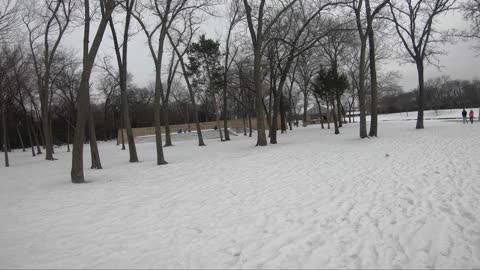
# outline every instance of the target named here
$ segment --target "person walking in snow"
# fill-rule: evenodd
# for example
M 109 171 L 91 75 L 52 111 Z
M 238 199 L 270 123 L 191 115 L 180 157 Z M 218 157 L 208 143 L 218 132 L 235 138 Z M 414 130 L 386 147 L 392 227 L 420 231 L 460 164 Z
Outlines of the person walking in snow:
M 462 112 L 463 122 L 464 124 L 468 123 L 467 118 L 467 112 L 464 107 Z
M 474 115 L 474 111 L 472 110 L 470 110 L 469 115 L 470 121 L 472 125 L 473 123 Z

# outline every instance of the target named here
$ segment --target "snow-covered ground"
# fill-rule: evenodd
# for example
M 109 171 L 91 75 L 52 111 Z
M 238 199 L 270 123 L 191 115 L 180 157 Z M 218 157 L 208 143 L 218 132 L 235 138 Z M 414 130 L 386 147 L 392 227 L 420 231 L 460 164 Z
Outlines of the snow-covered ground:
M 11 168 L 0 168 L 0 268 L 322 268 L 480 268 L 480 124 L 466 125 L 456 122 L 426 121 L 426 130 L 414 130 L 414 122 L 392 121 L 380 123 L 379 138 L 358 140 L 358 124 L 350 124 L 341 129 L 342 134 L 336 137 L 331 130 L 322 130 L 318 125 L 297 129 L 279 137 L 279 144 L 261 148 L 254 147 L 255 138 L 239 136 L 226 143 L 208 139 L 206 147 L 198 147 L 195 140 L 178 142 L 175 147 L 165 148 L 168 166 L 155 166 L 154 143 L 137 144 L 141 164 L 128 164 L 127 153 L 112 143 L 99 144 L 104 170 L 85 170 L 89 184 L 75 185 L 69 183 L 70 153 L 57 148 L 57 161 L 51 163 L 18 151 L 11 154 Z M 89 154 L 86 150 L 86 166 L 89 166 Z

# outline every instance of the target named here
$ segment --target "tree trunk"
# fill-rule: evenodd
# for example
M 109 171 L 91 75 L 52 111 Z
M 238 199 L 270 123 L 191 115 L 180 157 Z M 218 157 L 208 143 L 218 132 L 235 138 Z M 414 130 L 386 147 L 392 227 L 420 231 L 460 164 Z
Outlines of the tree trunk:
M 112 20 L 110 17 L 109 23 L 113 38 L 118 67 L 119 71 L 120 83 L 121 112 L 122 116 L 123 124 L 127 134 L 127 139 L 129 147 L 129 162 L 133 163 L 138 162 L 138 157 L 130 119 L 127 89 L 128 90 L 127 80 L 128 72 L 127 68 L 128 68 L 127 62 L 128 56 L 129 29 L 132 13 L 133 6 L 135 1 L 133 0 L 126 3 L 125 9 L 126 9 L 125 25 L 123 35 L 123 42 L 121 46 L 119 45 L 114 25 Z M 122 150 L 126 149 L 125 148 L 123 133 L 122 131 Z M 121 47 L 122 52 L 120 55 L 120 48 Z
M 53 128 L 52 117 L 50 114 L 49 119 L 49 123 L 50 135 L 52 142 L 52 153 L 55 154 L 55 150 L 53 146 L 54 146 L 54 137 Z
M 32 137 L 31 129 L 31 125 L 29 117 L 26 113 L 25 115 L 25 120 L 27 127 L 27 132 L 32 153 L 32 156 L 35 157 L 35 152 L 34 143 Z
M 304 94 L 304 104 L 303 121 L 303 127 L 309 126 L 308 125 L 307 121 L 308 105 L 308 96 L 305 91 Z
M 104 119 L 103 130 L 104 136 L 103 134 L 104 138 L 103 136 L 104 141 L 108 141 L 109 139 L 108 132 L 109 134 L 107 127 L 108 120 L 107 113 L 107 107 L 105 104 L 104 111 Z
M 365 138 L 369 136 L 367 136 L 366 117 L 366 104 L 365 97 L 366 93 L 365 88 L 365 68 L 364 70 L 365 64 L 366 44 L 366 40 L 362 40 L 361 42 L 360 55 L 360 60 L 359 79 L 358 100 L 359 100 L 360 120 L 360 138 Z
M 273 111 L 271 127 L 270 138 L 270 143 L 273 144 L 277 144 L 277 139 L 278 121 L 278 117 L 280 106 L 280 89 L 279 89 L 275 92 L 278 92 L 274 95 L 273 100 L 274 98 L 273 107 Z
M 191 131 L 190 122 L 190 118 L 188 104 L 187 102 L 186 106 L 187 124 L 188 132 L 190 133 Z
M 220 113 L 217 102 L 215 95 L 213 93 L 212 98 L 212 99 L 214 107 L 215 112 L 216 124 L 218 128 L 220 139 L 220 141 L 223 141 L 223 137 L 221 129 L 220 120 Z
M 121 140 L 122 146 L 121 150 L 126 150 L 125 144 L 125 140 L 124 136 L 125 138 L 123 125 L 122 123 L 121 134 Z M 122 118 L 123 120 L 123 117 Z
M 21 143 L 22 151 L 25 152 L 26 152 L 25 147 L 22 136 L 21 135 L 20 128 L 19 130 L 19 126 L 17 123 L 16 127 L 16 131 L 19 139 L 20 145 Z
M 89 135 L 90 148 L 91 156 L 91 169 L 102 169 L 101 161 L 100 159 L 96 137 L 96 133 L 95 124 L 92 111 L 90 107 L 89 114 L 88 125 L 90 126 L 88 127 Z
M 195 101 L 195 98 L 193 89 L 187 74 L 188 74 L 182 56 L 178 50 L 175 46 L 173 48 L 179 59 L 182 70 L 189 94 L 191 104 L 192 102 L 193 112 L 193 117 L 196 124 L 197 133 L 199 144 L 199 146 L 206 146 L 203 140 L 199 119 L 197 105 Z M 170 43 L 173 44 L 173 42 L 170 36 L 168 36 L 170 40 Z
M 254 51 L 254 76 L 255 98 L 255 108 L 257 124 L 257 141 L 256 146 L 266 146 L 268 145 L 265 129 L 265 115 L 263 109 L 263 89 L 262 85 L 261 62 L 262 55 L 261 52 L 261 46 L 262 42 L 260 41 L 261 37 L 258 37 L 258 43 Z
M 243 117 L 243 122 L 242 120 L 243 124 L 243 130 L 244 136 L 247 136 L 246 121 L 246 112 Z
M 249 137 L 252 137 L 253 130 L 252 125 L 251 114 L 250 112 L 248 116 L 249 128 Z
M 42 124 L 43 122 L 40 118 L 40 122 L 37 127 L 38 131 L 38 132 L 40 135 L 41 142 L 44 150 L 45 148 L 46 150 L 46 144 L 43 130 L 43 126 Z
M 335 103 L 336 102 L 334 98 L 333 97 L 331 102 L 332 104 L 332 113 L 334 125 L 334 132 L 335 134 L 339 134 L 339 127 L 337 119 L 337 112 L 336 108 Z
M 160 73 L 161 69 L 158 67 L 156 67 L 156 83 L 154 99 L 154 121 L 155 127 L 156 143 L 156 147 L 157 165 L 163 165 L 167 163 L 164 157 L 162 141 L 161 118 L 161 110 L 160 103 L 162 96 L 160 91 L 161 85 Z
M 330 111 L 329 103 L 330 102 L 326 101 L 327 111 L 327 128 L 330 129 L 330 120 L 331 116 Z
M 171 132 L 169 120 L 169 114 L 168 103 L 165 99 L 162 106 L 163 112 L 162 110 L 164 124 L 165 130 L 165 145 L 163 146 L 168 147 L 173 146 L 171 136 Z
M 280 109 L 281 127 L 281 134 L 286 133 L 287 129 L 286 120 L 286 113 L 284 103 L 284 98 L 283 93 L 280 98 Z
M 35 125 L 33 121 L 30 122 L 31 124 L 33 137 L 37 148 L 37 155 L 43 154 L 42 153 L 41 148 L 38 138 L 37 132 L 35 130 Z
M 342 118 L 342 114 L 341 109 L 342 105 L 341 104 L 340 94 L 337 90 L 335 95 L 337 106 L 337 110 L 336 110 L 338 117 L 338 127 L 343 127 Z
M 293 119 L 292 108 L 293 104 L 292 97 L 292 90 L 290 90 L 289 92 L 289 96 L 288 105 L 289 103 L 288 110 L 288 125 L 290 130 L 293 130 Z
M 230 136 L 228 128 L 228 108 L 227 89 L 227 76 L 228 70 L 225 71 L 224 80 L 223 99 L 223 122 L 225 137 L 225 141 L 230 141 Z M 226 57 L 226 62 L 228 66 L 228 57 L 227 55 Z M 227 54 L 228 55 L 228 51 Z
M 50 126 L 49 112 L 48 103 L 48 93 L 49 91 L 48 86 L 43 86 L 41 90 L 40 98 L 41 104 L 42 130 L 43 132 L 44 144 L 46 156 L 45 155 L 46 160 L 54 160 L 53 155 L 53 141 Z M 46 82 L 45 85 L 48 85 L 49 82 Z
M 349 123 L 352 123 L 352 119 L 351 121 L 352 115 L 352 106 L 349 105 L 349 116 L 348 117 L 349 121 L 348 119 Z
M 67 144 L 67 152 L 70 152 L 70 123 L 67 123 L 67 140 L 66 138 Z
M 369 62 L 370 69 L 371 91 L 371 118 L 369 136 L 372 137 L 377 137 L 378 131 L 378 88 L 376 66 L 375 44 L 374 33 L 373 28 L 371 22 L 368 28 L 369 52 L 369 56 L 370 64 Z M 370 17 L 370 9 L 369 0 L 366 0 L 367 15 Z
M 8 135 L 8 129 L 7 131 L 7 139 L 6 137 L 7 141 L 6 139 L 7 143 L 7 148 L 8 152 L 12 152 L 12 149 L 10 141 L 10 137 Z
M 104 12 L 92 45 L 90 51 L 88 50 L 89 36 L 89 24 L 90 20 L 89 1 L 85 0 L 85 22 L 84 39 L 83 62 L 83 67 L 77 100 L 77 120 L 73 145 L 72 160 L 71 179 L 72 183 L 84 183 L 83 156 L 83 143 L 85 135 L 85 126 L 88 119 L 89 107 L 89 80 L 96 56 L 99 48 L 108 22 L 115 6 L 113 0 L 108 0 L 105 4 L 106 10 Z
M 318 98 L 316 98 L 316 102 L 319 109 L 319 114 L 321 126 L 322 129 L 324 129 L 323 117 L 322 114 L 320 102 Z
M 2 120 L 3 140 L 3 147 L 5 159 L 5 167 L 9 167 L 10 166 L 9 162 L 8 149 L 8 133 L 6 121 L 6 115 L 5 110 L 6 105 L 4 100 L 3 99 L 1 103 L 2 107 L 1 110 L 2 116 Z M 0 93 L 0 94 L 4 95 L 1 93 Z
M 425 100 L 424 93 L 424 72 L 423 61 L 421 60 L 417 60 L 417 65 L 416 63 L 417 69 L 419 85 L 418 101 L 417 99 L 418 105 L 418 113 L 417 118 L 416 129 L 423 129 L 424 127 L 424 98 Z

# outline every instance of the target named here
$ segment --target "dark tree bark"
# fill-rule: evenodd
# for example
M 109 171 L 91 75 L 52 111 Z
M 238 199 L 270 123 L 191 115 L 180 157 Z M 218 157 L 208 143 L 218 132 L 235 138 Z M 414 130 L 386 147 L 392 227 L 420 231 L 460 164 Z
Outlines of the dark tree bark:
M 370 15 L 370 8 L 368 0 L 366 0 L 366 6 L 367 12 L 366 21 L 367 25 L 365 30 L 364 27 L 364 20 L 362 17 L 363 4 L 363 0 L 359 0 L 358 2 L 354 2 L 352 7 L 354 11 L 356 20 L 357 30 L 359 35 L 361 47 L 360 48 L 359 82 L 358 89 L 358 96 L 360 115 L 360 138 L 364 138 L 368 137 L 367 133 L 366 120 L 366 96 L 365 83 L 366 61 L 366 49 L 367 45 L 366 43 L 369 38 L 370 34 L 373 30 L 372 24 L 376 14 L 387 4 L 390 2 L 387 0 L 384 1 L 377 6 L 374 11 Z M 374 42 L 373 38 L 371 42 Z
M 34 158 L 35 156 L 35 146 L 32 137 L 31 124 L 29 118 L 29 117 L 26 113 L 25 115 L 26 124 L 27 128 L 27 132 L 29 140 L 29 143 L 31 147 L 32 155 Z
M 90 147 L 91 157 L 91 169 L 102 169 L 102 167 L 99 153 L 98 148 L 96 136 L 95 125 L 93 114 L 90 107 L 89 113 L 88 126 Z
M 225 141 L 230 141 L 230 135 L 228 129 L 228 99 L 227 95 L 228 85 L 228 74 L 231 62 L 229 59 L 230 55 L 230 42 L 231 34 L 235 26 L 239 20 L 240 4 L 239 0 L 235 0 L 231 2 L 231 10 L 229 26 L 227 33 L 227 37 L 225 45 L 225 57 L 224 67 L 223 90 L 223 125 L 225 136 Z M 235 55 L 232 57 L 235 58 Z
M 121 150 L 126 150 L 125 143 L 124 127 L 123 124 L 124 126 L 123 116 L 121 116 L 121 121 L 120 126 L 121 124 L 121 130 L 120 128 L 121 132 L 120 131 L 121 135 L 121 142 L 122 146 Z
M 109 23 L 113 38 L 116 56 L 119 72 L 121 96 L 121 110 L 123 125 L 126 130 L 129 149 L 129 161 L 132 163 L 139 162 L 130 119 L 129 110 L 127 91 L 127 76 L 128 72 L 127 68 L 128 50 L 129 31 L 133 8 L 135 4 L 135 0 L 127 0 L 125 3 L 125 7 L 126 13 L 123 37 L 123 41 L 121 45 L 119 44 L 114 24 L 112 18 L 110 18 Z
M 85 183 L 83 164 L 83 143 L 85 135 L 85 125 L 88 119 L 89 109 L 89 82 L 95 59 L 105 32 L 109 20 L 116 4 L 114 0 L 100 0 L 102 14 L 102 18 L 98 27 L 94 40 L 90 49 L 89 48 L 90 20 L 89 0 L 85 0 L 85 20 L 83 58 L 83 68 L 77 101 L 77 120 L 73 145 L 72 160 L 71 179 L 72 183 Z
M 369 46 L 369 61 L 370 71 L 371 93 L 371 118 L 369 136 L 372 137 L 377 137 L 378 133 L 378 87 L 376 67 L 375 38 L 372 23 L 368 23 L 367 27 Z M 365 0 L 367 18 L 369 18 L 369 20 L 373 20 L 371 12 L 370 0 Z
M 163 119 L 165 130 L 165 145 L 163 146 L 168 147 L 173 146 L 171 137 L 171 133 L 169 117 L 169 97 L 171 92 L 172 86 L 177 70 L 179 62 L 179 60 L 175 60 L 176 53 L 172 53 L 169 65 L 169 71 L 167 81 L 167 85 L 166 94 L 163 100 L 162 101 L 162 111 Z
M 248 116 L 249 128 L 249 137 L 252 137 L 253 130 L 252 123 L 251 114 L 250 112 Z
M 419 85 L 419 88 L 417 101 L 418 105 L 418 113 L 416 125 L 416 129 L 423 129 L 424 127 L 424 102 L 425 98 L 424 85 L 424 71 L 423 60 L 420 60 L 416 62 Z
M 37 155 L 41 155 L 42 154 L 41 147 L 39 142 L 38 137 L 35 126 L 34 121 L 31 120 L 32 133 L 35 143 L 35 144 L 37 148 Z M 31 119 L 34 117 L 32 116 L 29 118 Z
M 39 123 L 37 128 L 38 130 L 39 135 L 40 133 L 40 137 L 43 149 L 46 149 L 46 144 L 43 130 L 42 119 L 39 119 L 40 123 Z M 52 151 L 53 153 L 53 150 Z
M 8 154 L 9 150 L 8 143 L 8 131 L 6 121 L 6 115 L 5 111 L 6 111 L 5 107 L 6 107 L 5 101 L 2 97 L 1 104 L 2 121 L 3 139 L 3 148 L 5 160 L 5 167 L 9 167 L 10 166 L 9 162 L 9 158 Z M 4 94 L 0 92 L 0 96 Z
M 54 146 L 54 137 L 53 128 L 52 117 L 53 116 L 49 115 L 49 130 L 50 138 L 52 142 L 52 154 L 55 154 L 55 150 L 53 146 Z M 51 114 L 50 112 L 49 114 Z M 54 160 L 56 160 L 55 158 Z
M 326 101 L 327 113 L 326 111 L 327 115 L 327 129 L 330 129 L 330 124 L 331 114 L 328 100 Z
M 308 95 L 305 94 L 305 91 L 304 94 L 304 104 L 303 121 L 303 127 L 309 126 L 308 125 L 307 119 L 308 105 Z
M 334 125 L 334 133 L 336 134 L 340 134 L 339 129 L 339 127 L 337 119 L 337 112 L 335 104 L 335 100 L 333 97 L 331 102 L 332 106 L 332 113 Z
M 287 132 L 286 117 L 286 113 L 284 104 L 285 100 L 285 98 L 283 94 L 282 94 L 280 98 L 280 108 L 281 126 L 281 134 L 285 133 Z
M 364 138 L 368 137 L 367 133 L 366 120 L 366 99 L 365 94 L 366 96 L 365 83 L 365 57 L 366 43 L 363 41 L 361 42 L 360 57 L 359 83 L 358 96 L 360 116 L 360 138 Z
M 319 109 L 319 114 L 321 126 L 322 129 L 324 129 L 324 126 L 322 112 L 320 102 L 318 97 L 316 95 L 315 98 L 317 105 Z
M 246 113 L 244 113 L 244 116 L 242 118 L 243 126 L 243 130 L 244 136 L 247 136 L 246 120 Z
M 70 152 L 70 124 L 71 123 L 67 122 L 67 139 L 66 137 L 67 143 L 67 152 Z
M 16 125 L 16 131 L 19 139 L 20 145 L 21 143 L 22 151 L 25 152 L 26 152 L 25 147 L 22 136 L 21 137 L 21 133 L 19 128 L 19 124 Z

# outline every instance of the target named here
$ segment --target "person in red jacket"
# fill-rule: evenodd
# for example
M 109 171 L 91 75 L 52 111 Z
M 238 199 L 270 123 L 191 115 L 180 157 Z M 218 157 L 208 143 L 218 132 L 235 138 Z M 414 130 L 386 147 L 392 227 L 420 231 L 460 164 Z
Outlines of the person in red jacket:
M 471 124 L 473 124 L 474 114 L 473 110 L 470 110 L 469 115 L 470 120 Z

